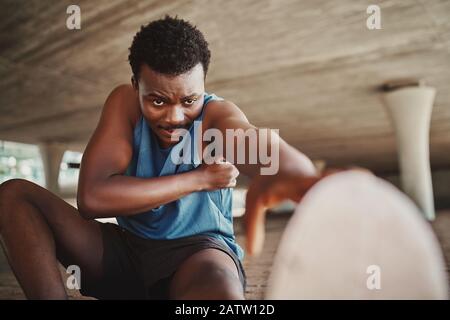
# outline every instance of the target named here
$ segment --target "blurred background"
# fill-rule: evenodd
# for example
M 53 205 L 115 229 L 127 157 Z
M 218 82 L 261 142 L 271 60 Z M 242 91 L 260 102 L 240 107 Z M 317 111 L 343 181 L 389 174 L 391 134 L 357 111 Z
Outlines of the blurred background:
M 394 126 L 382 101 L 381 84 L 397 78 L 419 79 L 437 90 L 431 116 L 429 136 L 429 155 L 438 227 L 450 250 L 449 230 L 450 184 L 450 1 L 438 0 L 342 1 L 322 0 L 318 1 L 286 0 L 204 1 L 160 0 L 36 1 L 0 0 L 0 182 L 17 177 L 28 179 L 48 188 L 74 205 L 79 166 L 84 148 L 97 123 L 106 97 L 115 86 L 130 82 L 131 72 L 127 59 L 132 38 L 140 26 L 167 14 L 176 15 L 192 22 L 204 33 L 213 54 L 206 84 L 206 90 L 236 103 L 255 126 L 280 129 L 280 135 L 288 142 L 309 156 L 319 168 L 332 167 L 361 166 L 401 187 Z M 259 269 L 250 272 L 248 298 L 261 297 L 279 236 L 287 219 L 274 215 L 266 256 L 259 258 Z M 67 6 L 77 4 L 81 10 L 81 30 L 69 30 L 66 26 Z M 370 30 L 366 23 L 370 15 L 366 10 L 371 3 L 380 6 L 381 29 Z M 235 192 L 235 216 L 242 214 L 246 183 L 243 178 Z M 11 278 L 0 283 L 0 296 L 20 297 Z M 286 204 L 279 211 L 290 211 L 293 205 Z M 241 226 L 236 225 L 236 232 L 240 241 Z

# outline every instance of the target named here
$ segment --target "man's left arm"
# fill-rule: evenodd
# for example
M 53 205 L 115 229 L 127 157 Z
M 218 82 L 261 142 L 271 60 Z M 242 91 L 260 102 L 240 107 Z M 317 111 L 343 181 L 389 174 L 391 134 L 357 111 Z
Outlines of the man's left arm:
M 205 116 L 206 128 L 220 129 L 223 139 L 223 157 L 237 167 L 239 171 L 251 179 L 246 200 L 246 212 L 244 218 L 246 230 L 246 249 L 250 255 L 259 253 L 262 249 L 264 237 L 265 210 L 274 206 L 288 199 L 298 202 L 307 190 L 320 179 L 318 174 L 311 160 L 305 155 L 285 142 L 275 131 L 264 128 L 258 128 L 251 124 L 241 110 L 233 103 L 227 101 L 213 102 Z M 267 163 L 267 159 L 262 159 L 260 153 L 261 149 L 267 152 L 272 163 Z M 239 153 L 245 154 L 245 163 L 240 163 L 235 159 Z M 249 163 L 250 157 L 257 158 L 256 163 Z M 275 166 L 276 171 L 266 169 L 270 166 Z M 234 153 L 226 152 L 227 148 L 231 148 Z M 242 135 L 248 137 L 242 140 Z M 233 155 L 232 160 L 229 154 Z

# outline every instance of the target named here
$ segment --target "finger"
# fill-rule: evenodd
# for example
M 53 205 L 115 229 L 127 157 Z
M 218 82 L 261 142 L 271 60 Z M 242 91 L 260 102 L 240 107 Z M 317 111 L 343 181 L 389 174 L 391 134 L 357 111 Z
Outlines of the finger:
M 329 168 L 324 170 L 321 176 L 323 178 L 331 175 L 337 173 L 344 171 L 346 170 L 344 169 L 333 168 Z
M 214 161 L 217 164 L 227 163 L 226 159 L 221 155 L 221 156 L 216 157 Z
M 217 164 L 221 164 L 227 161 L 225 159 L 223 156 L 216 156 L 206 155 L 203 159 L 204 163 L 209 164 L 207 165 Z
M 233 165 L 233 170 L 232 175 L 235 180 L 239 175 L 240 173 L 238 169 L 234 166 Z
M 349 166 L 348 165 L 347 170 L 357 171 L 362 173 L 366 173 L 372 175 L 374 174 L 368 169 L 363 167 L 355 166 Z

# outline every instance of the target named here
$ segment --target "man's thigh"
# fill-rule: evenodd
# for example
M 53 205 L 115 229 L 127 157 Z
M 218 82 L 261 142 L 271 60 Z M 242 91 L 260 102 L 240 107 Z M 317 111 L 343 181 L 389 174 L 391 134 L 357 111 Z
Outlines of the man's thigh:
M 77 209 L 46 189 L 38 185 L 28 181 L 20 179 L 14 179 L 2 185 L 2 199 L 6 202 L 2 204 L 2 209 L 10 211 L 14 211 L 15 219 L 23 219 L 24 222 L 33 218 L 26 215 L 40 214 L 45 220 L 54 237 L 56 253 L 58 259 L 64 266 L 71 265 L 78 265 L 81 269 L 82 273 L 92 276 L 99 276 L 101 272 L 101 267 L 103 250 L 102 235 L 98 221 L 92 220 L 88 221 L 81 217 Z

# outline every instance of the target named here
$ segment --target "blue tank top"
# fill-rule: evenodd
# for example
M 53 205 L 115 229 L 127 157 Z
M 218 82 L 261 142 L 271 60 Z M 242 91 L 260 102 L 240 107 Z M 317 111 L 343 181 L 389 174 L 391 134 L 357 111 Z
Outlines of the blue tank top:
M 242 260 L 244 256 L 244 251 L 235 241 L 232 212 L 232 188 L 225 188 L 212 191 L 206 191 L 194 192 L 174 201 L 142 213 L 130 216 L 116 217 L 118 224 L 141 238 L 159 239 L 173 239 L 202 234 L 211 236 L 221 241 L 226 245 Z M 163 149 L 159 145 L 157 138 L 149 127 L 145 118 L 141 116 L 134 130 L 133 155 L 125 175 L 146 178 L 177 174 L 195 169 L 201 164 L 197 151 L 198 147 L 194 135 L 195 121 L 202 121 L 206 106 L 210 101 L 223 99 L 214 95 L 205 93 L 203 107 L 200 114 L 188 130 L 192 139 L 184 139 L 173 146 Z M 180 164 L 175 163 L 171 158 L 171 152 L 180 152 L 183 143 L 190 143 L 191 152 L 187 159 Z

